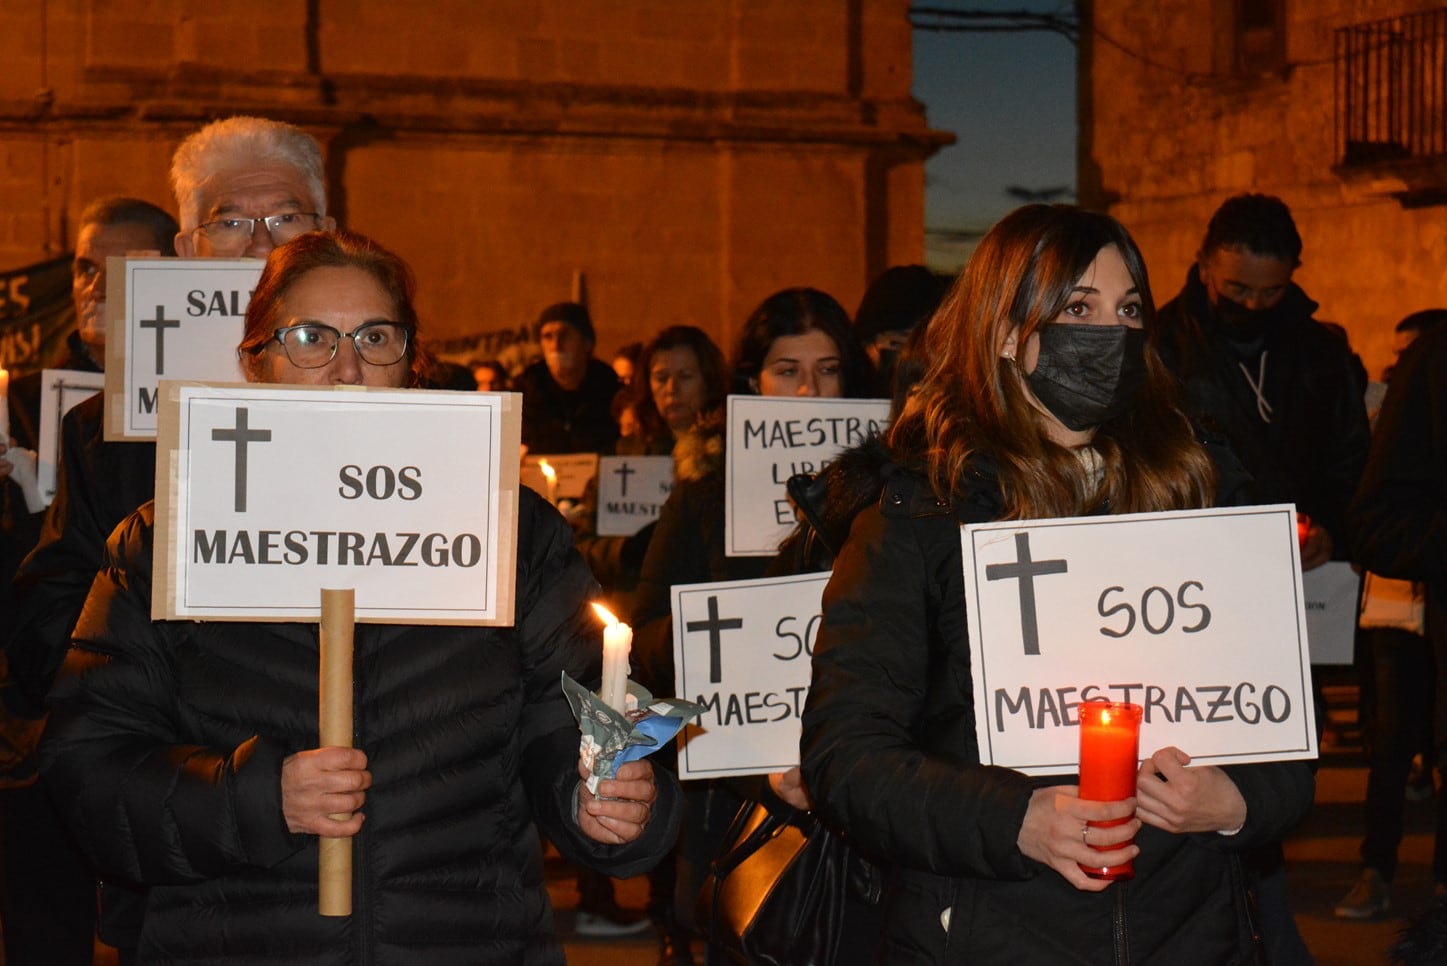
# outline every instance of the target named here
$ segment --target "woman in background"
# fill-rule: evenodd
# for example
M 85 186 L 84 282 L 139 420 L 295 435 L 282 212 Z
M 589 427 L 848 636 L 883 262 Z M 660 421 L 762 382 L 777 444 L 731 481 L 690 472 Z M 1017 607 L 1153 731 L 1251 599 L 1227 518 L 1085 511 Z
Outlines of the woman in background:
M 656 694 L 676 694 L 670 615 L 672 585 L 762 577 L 771 562 L 768 557 L 728 557 L 725 553 L 724 409 L 709 414 L 675 446 L 675 486 L 662 510 L 642 568 L 634 612 L 634 656 L 641 681 Z M 732 391 L 741 394 L 832 398 L 868 396 L 873 372 L 854 334 L 847 312 L 830 295 L 812 288 L 790 288 L 771 295 L 758 306 L 746 322 L 731 363 Z M 679 845 L 674 909 L 655 909 L 661 921 L 665 963 L 692 963 L 689 947 L 695 900 L 728 826 L 746 798 L 722 782 L 693 782 L 687 785 L 685 826 Z

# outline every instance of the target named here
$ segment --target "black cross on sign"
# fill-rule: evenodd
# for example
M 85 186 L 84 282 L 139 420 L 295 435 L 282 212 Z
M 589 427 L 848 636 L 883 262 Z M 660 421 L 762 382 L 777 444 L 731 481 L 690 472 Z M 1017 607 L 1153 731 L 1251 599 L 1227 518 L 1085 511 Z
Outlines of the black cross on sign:
M 743 620 L 739 618 L 720 619 L 718 609 L 718 597 L 710 595 L 708 599 L 708 620 L 686 622 L 685 627 L 688 632 L 707 631 L 709 636 L 710 658 L 710 683 L 721 683 L 721 631 L 742 628 Z
M 1030 552 L 1028 532 L 1016 532 L 1015 539 L 1017 562 L 1008 564 L 991 564 L 986 566 L 986 580 L 1018 578 L 1022 633 L 1025 655 L 1040 655 L 1034 580 L 1036 576 L 1068 572 L 1067 562 L 1063 559 L 1057 560 L 1033 561 Z
M 638 472 L 625 462 L 619 466 L 620 467 L 613 472 L 621 477 L 621 495 L 626 498 L 627 494 L 628 477 Z
M 236 443 L 234 506 L 235 512 L 247 512 L 247 483 L 248 445 L 252 442 L 266 442 L 271 440 L 272 432 L 266 429 L 251 430 L 249 426 L 249 410 L 245 407 L 237 407 L 235 427 L 231 429 L 212 429 L 212 440 Z
M 164 318 L 164 309 L 163 305 L 157 305 L 154 320 L 141 320 L 139 324 L 142 329 L 154 329 L 156 333 L 155 362 L 155 371 L 158 376 L 164 374 L 164 352 L 165 330 L 179 328 L 181 321 Z

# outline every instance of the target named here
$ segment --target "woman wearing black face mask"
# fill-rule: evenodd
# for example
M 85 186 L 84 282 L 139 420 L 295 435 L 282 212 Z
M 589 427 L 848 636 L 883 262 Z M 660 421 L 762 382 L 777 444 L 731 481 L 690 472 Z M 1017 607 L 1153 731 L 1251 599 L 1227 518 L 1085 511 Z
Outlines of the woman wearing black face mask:
M 1008 216 L 988 233 L 929 325 L 926 372 L 885 441 L 896 466 L 884 474 L 883 496 L 856 518 L 827 589 L 801 743 L 804 776 L 818 811 L 867 854 L 889 862 L 885 929 L 877 960 L 891 964 L 976 963 L 1249 962 L 1255 953 L 1236 851 L 1281 836 L 1312 803 L 1312 775 L 1304 763 L 1195 767 L 1177 748 L 1155 749 L 1137 779 L 1137 797 L 1116 803 L 1084 802 L 1073 785 L 978 764 L 958 525 L 964 523 L 1203 507 L 1241 482 L 1197 440 L 1149 338 L 1155 313 L 1141 256 L 1129 234 L 1114 219 L 1064 206 L 1029 206 Z M 1114 888 L 1081 872 L 1078 862 L 1122 863 L 1134 859 L 1136 880 Z M 1087 821 L 1126 819 L 1112 828 L 1087 827 Z

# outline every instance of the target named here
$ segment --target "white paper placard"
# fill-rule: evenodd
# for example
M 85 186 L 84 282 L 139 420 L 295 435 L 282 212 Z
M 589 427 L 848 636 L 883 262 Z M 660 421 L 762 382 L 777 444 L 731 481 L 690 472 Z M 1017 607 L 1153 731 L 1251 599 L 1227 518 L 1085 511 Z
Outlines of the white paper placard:
M 887 425 L 889 401 L 883 400 L 743 396 L 728 396 L 727 411 L 725 547 L 727 556 L 772 556 L 795 525 L 795 517 L 785 489 L 788 478 L 799 473 L 816 474 L 840 452 L 884 431 Z
M 599 455 L 590 453 L 569 454 L 530 454 L 523 459 L 521 470 L 521 482 L 555 503 L 562 501 L 579 502 L 583 497 L 588 485 L 597 474 Z M 557 475 L 555 489 L 550 492 L 547 480 L 539 465 L 546 460 Z
M 111 258 L 107 259 L 106 440 L 147 440 L 156 438 L 159 383 L 162 379 L 236 382 L 246 379 L 235 352 L 243 334 L 245 312 L 265 262 L 260 259 Z
M 679 759 L 680 779 L 778 773 L 799 763 L 800 718 L 810 683 L 813 642 L 820 621 L 822 594 L 830 573 L 673 586 L 674 655 L 679 696 L 702 703 L 705 712 L 682 732 Z
M 47 506 L 53 499 L 56 491 L 61 445 L 61 423 L 66 412 L 104 388 L 104 375 L 98 372 L 75 370 L 45 369 L 42 373 L 41 381 L 39 451 L 37 455 L 37 481 L 42 500 Z
M 1323 665 L 1348 665 L 1353 663 L 1358 612 L 1360 577 L 1347 561 L 1330 561 L 1303 574 L 1306 619 L 1312 663 Z
M 264 385 L 201 385 L 164 382 L 162 388 L 161 436 L 158 440 L 154 619 L 261 620 L 317 620 L 320 588 L 355 588 L 357 621 L 507 625 L 513 621 L 520 395 Z
M 671 456 L 605 456 L 598 460 L 598 491 L 596 532 L 601 536 L 631 536 L 656 519 L 672 488 L 674 464 Z
M 1143 757 L 1166 745 L 1177 745 L 1199 763 L 1221 764 L 1314 758 L 1318 751 L 1294 507 L 1273 506 L 1029 521 L 1008 521 L 961 528 L 978 740 L 982 761 L 1035 774 L 1074 774 L 1078 769 L 1078 721 L 1074 704 L 1096 696 L 1145 706 L 1140 747 Z

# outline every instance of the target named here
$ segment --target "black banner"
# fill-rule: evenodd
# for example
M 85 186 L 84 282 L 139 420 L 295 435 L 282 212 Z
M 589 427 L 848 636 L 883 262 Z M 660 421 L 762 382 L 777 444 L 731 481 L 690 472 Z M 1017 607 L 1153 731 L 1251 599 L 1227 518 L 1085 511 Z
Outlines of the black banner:
M 76 320 L 71 295 L 71 266 L 74 255 L 65 255 L 23 268 L 0 273 L 0 367 L 17 374 L 60 365 L 66 357 L 65 339 L 74 329 Z

